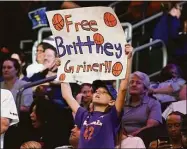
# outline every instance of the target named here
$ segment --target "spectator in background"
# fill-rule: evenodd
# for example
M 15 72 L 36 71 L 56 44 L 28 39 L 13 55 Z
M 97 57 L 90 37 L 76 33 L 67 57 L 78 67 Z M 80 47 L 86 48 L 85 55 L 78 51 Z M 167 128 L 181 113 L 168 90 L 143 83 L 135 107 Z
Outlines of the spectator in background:
M 54 148 L 60 146 L 69 144 L 69 140 L 70 132 L 73 126 L 73 118 L 70 110 L 66 109 L 62 109 L 56 104 L 50 100 L 42 99 L 36 99 L 32 104 L 31 108 L 30 109 L 30 117 L 33 128 L 30 133 L 30 137 L 28 137 L 26 141 L 24 137 L 23 143 L 30 140 L 39 142 L 43 145 L 42 147 L 47 149 Z
M 160 76 L 160 82 L 156 83 L 152 83 L 150 86 L 151 90 L 150 88 L 149 93 L 153 94 L 161 103 L 177 101 L 179 100 L 179 93 L 182 88 L 186 82 L 183 78 L 182 80 L 182 75 L 181 70 L 177 65 L 173 64 L 168 64 L 168 65 L 164 67 L 161 71 Z
M 80 88 L 80 92 L 76 97 L 76 99 L 80 105 L 88 110 L 89 110 L 90 103 L 92 102 L 93 91 L 92 86 L 91 84 L 87 83 L 83 83 Z
M 182 149 L 182 143 L 181 128 L 181 124 L 183 116 L 183 114 L 179 112 L 175 111 L 177 112 L 174 112 L 170 113 L 166 120 L 166 124 L 167 132 L 169 134 L 164 135 L 169 137 L 169 140 L 161 140 L 161 135 L 159 139 L 150 143 L 150 147 L 148 148 L 154 149 L 158 149 L 156 148 L 163 149 L 171 148 L 171 147 L 175 149 Z
M 10 90 L 13 95 L 15 101 L 17 98 L 18 92 L 21 87 L 26 84 L 28 83 L 24 81 L 19 79 L 20 69 L 20 65 L 17 60 L 12 58 L 7 58 L 3 63 L 2 74 L 3 72 L 3 82 L 1 82 L 1 88 L 5 89 Z M 27 88 L 29 89 L 24 90 L 21 96 L 21 104 L 20 109 L 17 110 L 24 111 L 28 111 L 31 104 L 33 100 L 33 93 L 31 88 Z
M 26 81 L 28 81 L 28 77 L 27 79 L 26 75 L 27 77 L 26 68 L 28 65 L 25 58 L 25 54 L 22 52 L 18 52 L 20 53 L 13 53 L 11 54 L 11 58 L 13 58 L 17 60 L 20 65 L 20 72 L 19 79 Z
M 182 7 L 177 4 L 175 3 L 177 2 L 173 2 L 171 5 L 170 9 L 169 7 L 169 12 L 163 14 L 163 16 L 161 17 L 159 22 L 157 23 L 153 33 L 153 39 L 159 39 L 163 40 L 166 45 L 168 50 L 169 62 L 172 62 L 181 63 L 176 61 L 186 61 L 187 49 L 186 51 L 187 43 L 186 36 L 182 34 L 180 34 L 181 32 L 181 30 L 185 35 L 185 28 L 183 31 L 181 29 L 182 27 L 180 17 L 181 19 L 181 15 Z M 184 25 L 185 27 L 185 24 Z
M 0 97 L 1 103 L 1 116 L 0 123 L 1 121 L 0 130 L 0 141 L 1 139 L 0 146 L 2 148 L 4 148 L 4 135 L 8 129 L 9 127 L 10 126 L 15 124 L 19 122 L 19 118 L 17 112 L 16 106 L 12 95 L 10 91 L 2 89 L 0 91 L 1 96 L 0 94 L 1 99 Z
M 48 44 L 48 47 L 45 49 L 44 54 L 44 60 L 43 64 L 44 66 L 43 70 L 39 71 L 41 72 L 35 73 L 34 73 L 32 77 L 29 78 L 29 81 L 34 82 L 32 81 L 37 81 L 48 77 L 56 75 L 57 69 L 56 65 L 55 64 L 55 60 L 57 57 L 57 55 L 56 48 L 51 45 Z
M 131 76 L 129 88 L 130 97 L 127 103 L 125 104 L 123 118 L 124 127 L 128 134 L 135 136 L 142 131 L 148 128 L 160 125 L 162 123 L 161 108 L 160 104 L 158 101 L 151 97 L 147 95 L 147 93 L 150 83 L 149 77 L 144 73 L 137 71 L 131 75 Z
M 38 44 L 36 52 L 36 62 L 38 63 L 34 63 L 30 65 L 26 68 L 27 73 L 27 77 L 29 78 L 33 76 L 33 74 L 37 73 L 43 70 L 44 68 L 44 59 L 45 55 L 44 51 L 49 48 L 51 47 L 51 45 L 45 42 L 40 42 L 42 43 Z
M 171 39 L 173 39 L 177 37 L 179 32 L 180 26 L 181 7 L 180 6 L 176 4 L 172 4 L 170 7 L 169 9 L 168 7 L 168 12 L 163 14 L 163 15 L 160 19 L 160 20 L 156 26 L 154 31 L 153 34 L 153 39 L 159 39 L 163 40 L 166 45 L 167 45 L 171 37 Z
M 51 45 L 49 46 L 48 44 L 48 48 L 44 50 L 44 68 L 43 70 L 39 72 L 34 74 L 30 79 L 29 77 L 29 81 L 33 82 L 36 81 L 57 75 L 57 67 L 55 63 L 56 63 L 57 53 L 55 47 Z M 45 88 L 50 91 L 51 97 L 50 99 L 57 103 L 63 107 L 67 106 L 65 101 L 64 101 L 62 97 L 61 92 L 60 84 L 58 82 L 54 81 L 47 83 L 45 83 Z

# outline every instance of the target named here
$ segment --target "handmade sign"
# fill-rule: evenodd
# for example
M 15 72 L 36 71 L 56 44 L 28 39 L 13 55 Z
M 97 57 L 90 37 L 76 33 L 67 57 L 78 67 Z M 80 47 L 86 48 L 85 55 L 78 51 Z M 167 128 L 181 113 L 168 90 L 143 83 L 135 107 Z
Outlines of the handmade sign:
M 112 80 L 121 79 L 125 77 L 127 58 L 124 53 L 124 47 L 126 40 L 123 29 L 117 17 L 112 8 L 108 7 L 88 7 L 84 8 L 80 8 L 63 10 L 51 11 L 47 12 L 47 16 L 54 38 L 58 55 L 61 61 L 61 66 L 59 66 L 57 76 L 57 80 L 68 82 L 78 82 L 80 83 L 91 82 L 98 79 L 103 80 Z

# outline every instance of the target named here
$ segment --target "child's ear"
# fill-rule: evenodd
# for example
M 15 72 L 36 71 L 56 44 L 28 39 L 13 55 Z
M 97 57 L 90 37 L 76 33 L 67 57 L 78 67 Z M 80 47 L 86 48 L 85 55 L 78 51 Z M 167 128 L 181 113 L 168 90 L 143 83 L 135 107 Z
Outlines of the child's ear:
M 109 104 L 110 106 L 114 106 L 115 104 L 115 100 L 110 100 Z

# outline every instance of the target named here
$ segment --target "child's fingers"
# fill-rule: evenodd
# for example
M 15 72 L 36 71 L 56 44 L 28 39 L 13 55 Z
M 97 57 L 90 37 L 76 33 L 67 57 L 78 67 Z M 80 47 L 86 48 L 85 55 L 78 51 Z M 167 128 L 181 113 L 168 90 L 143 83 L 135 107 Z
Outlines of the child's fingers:
M 59 58 L 58 57 L 55 61 L 56 66 L 60 66 L 61 64 L 61 62 Z
M 126 46 L 125 47 L 131 46 L 132 45 L 128 43 L 124 45 Z

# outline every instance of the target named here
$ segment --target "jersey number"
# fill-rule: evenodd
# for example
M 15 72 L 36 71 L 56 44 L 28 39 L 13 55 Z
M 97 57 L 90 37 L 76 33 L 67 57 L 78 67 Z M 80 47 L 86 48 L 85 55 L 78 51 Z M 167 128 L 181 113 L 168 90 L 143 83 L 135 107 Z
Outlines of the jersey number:
M 93 126 L 90 126 L 86 127 L 86 128 L 84 132 L 84 137 L 86 140 L 90 140 L 92 137 L 94 131 L 94 127 Z

